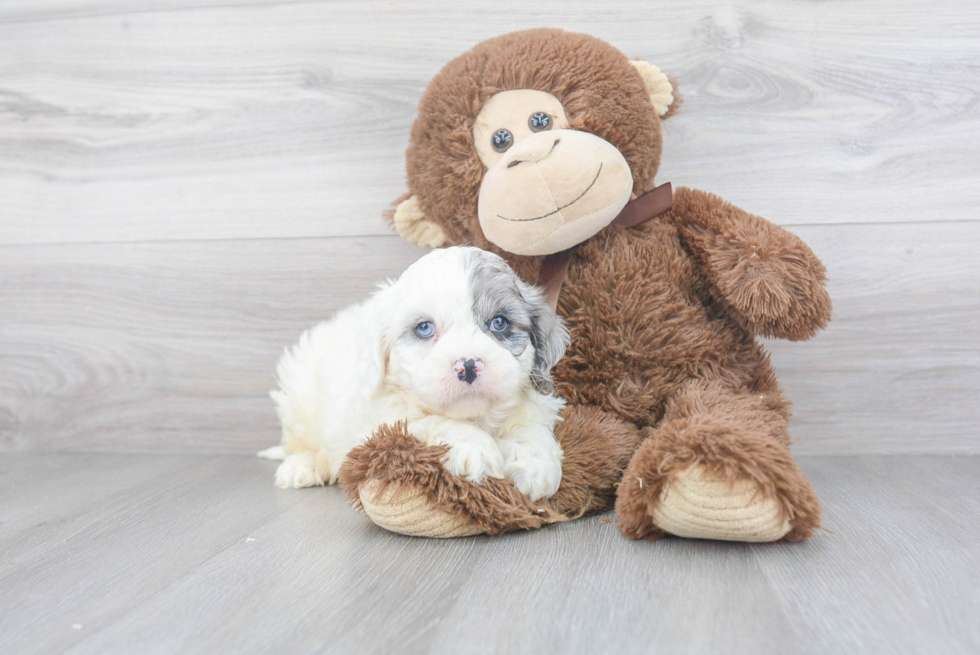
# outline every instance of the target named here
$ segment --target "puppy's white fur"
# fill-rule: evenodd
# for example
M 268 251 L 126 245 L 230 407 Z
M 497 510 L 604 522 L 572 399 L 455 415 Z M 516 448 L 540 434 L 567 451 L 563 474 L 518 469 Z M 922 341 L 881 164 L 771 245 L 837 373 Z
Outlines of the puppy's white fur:
M 280 389 L 272 393 L 283 428 L 282 444 L 259 455 L 283 461 L 276 474 L 276 484 L 287 489 L 334 483 L 346 454 L 384 424 L 407 421 L 409 432 L 426 444 L 447 444 L 446 469 L 479 484 L 488 477 L 507 478 L 533 500 L 553 495 L 560 484 L 562 452 L 552 433 L 564 402 L 550 393 L 550 369 L 564 352 L 568 334 L 536 288 L 523 284 L 498 256 L 474 248 L 458 247 L 432 251 L 407 269 L 396 281 L 382 284 L 375 295 L 307 331 L 279 362 L 277 373 Z M 421 337 L 416 327 L 428 321 L 434 328 L 432 337 Z M 491 322 L 501 316 L 509 327 L 506 331 L 491 329 Z M 473 373 L 464 374 L 467 360 L 473 360 Z

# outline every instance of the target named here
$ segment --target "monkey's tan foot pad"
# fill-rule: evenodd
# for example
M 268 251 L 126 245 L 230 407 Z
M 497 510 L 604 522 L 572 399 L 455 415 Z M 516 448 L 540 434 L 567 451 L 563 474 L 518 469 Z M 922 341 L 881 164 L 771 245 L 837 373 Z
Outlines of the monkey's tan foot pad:
M 715 478 L 702 467 L 696 465 L 679 474 L 661 493 L 660 504 L 650 513 L 656 526 L 666 532 L 680 537 L 750 542 L 772 542 L 783 538 L 791 529 L 789 518 L 783 515 L 777 498 L 763 496 L 755 482 L 743 479 L 732 482 Z
M 362 509 L 373 522 L 386 530 L 410 536 L 445 538 L 468 536 L 484 533 L 476 525 L 464 518 L 431 508 L 426 494 L 418 490 L 390 485 L 386 488 L 378 481 L 369 481 L 360 487 L 359 496 Z

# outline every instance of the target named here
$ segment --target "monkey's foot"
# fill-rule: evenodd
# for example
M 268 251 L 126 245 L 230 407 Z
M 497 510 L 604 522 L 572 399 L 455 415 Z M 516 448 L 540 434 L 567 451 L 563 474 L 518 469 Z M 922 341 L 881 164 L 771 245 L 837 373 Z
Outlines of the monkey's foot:
M 567 520 L 544 503 L 533 503 L 509 481 L 490 477 L 479 485 L 449 473 L 442 462 L 448 447 L 425 445 L 409 433 L 404 422 L 391 426 L 383 426 L 367 441 L 350 452 L 340 471 L 339 480 L 354 508 L 362 511 L 378 526 L 404 535 L 430 537 L 459 537 L 484 533 L 495 535 L 514 530 L 538 528 L 548 523 Z
M 777 498 L 764 496 L 757 484 L 747 478 L 731 482 L 712 476 L 704 467 L 696 465 L 680 473 L 661 491 L 659 504 L 652 509 L 651 516 L 655 525 L 666 533 L 682 537 L 751 542 L 772 542 L 783 538 L 791 529 L 790 520 L 781 509 Z
M 691 422 L 683 420 L 647 431 L 650 437 L 640 446 L 626 470 L 617 492 L 616 510 L 619 527 L 631 539 L 654 538 L 667 534 L 683 537 L 747 542 L 796 541 L 810 537 L 819 525 L 820 507 L 809 482 L 794 461 L 785 445 L 755 433 L 704 429 L 712 425 L 706 420 Z M 678 425 L 690 428 L 678 430 Z

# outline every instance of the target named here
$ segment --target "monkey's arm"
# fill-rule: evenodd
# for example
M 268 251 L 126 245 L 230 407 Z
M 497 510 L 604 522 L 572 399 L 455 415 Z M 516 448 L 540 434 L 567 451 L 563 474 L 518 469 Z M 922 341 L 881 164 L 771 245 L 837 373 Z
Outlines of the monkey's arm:
M 698 267 L 712 285 L 714 291 L 728 306 L 729 312 L 761 336 L 800 340 L 808 339 L 825 327 L 830 318 L 832 304 L 825 287 L 826 269 L 806 244 L 794 234 L 760 217 L 748 213 L 714 195 L 693 189 L 677 188 L 671 214 L 682 241 L 692 254 Z

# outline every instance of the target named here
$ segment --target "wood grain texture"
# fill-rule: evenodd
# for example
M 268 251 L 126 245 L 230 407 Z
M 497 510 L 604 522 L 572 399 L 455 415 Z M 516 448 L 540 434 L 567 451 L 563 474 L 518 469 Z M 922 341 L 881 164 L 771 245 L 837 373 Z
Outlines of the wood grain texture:
M 189 452 L 253 452 L 278 440 L 278 425 L 267 393 L 274 385 L 273 369 L 280 354 L 302 331 L 344 305 L 364 297 L 384 276 L 395 275 L 424 252 L 393 237 L 341 239 L 17 246 L 0 249 L 0 449 Z M 778 374 L 795 406 L 792 432 L 798 453 L 937 452 L 980 452 L 980 257 L 980 226 L 971 222 L 897 225 L 817 226 L 796 228 L 828 265 L 836 311 L 829 330 L 808 343 L 768 342 Z
M 980 452 L 980 256 L 980 223 L 939 224 L 935 223 L 910 226 L 897 225 L 794 228 L 827 264 L 834 313 L 828 330 L 807 343 L 766 340 L 778 376 L 794 406 L 791 430 L 797 452 L 828 453 L 889 452 Z
M 416 102 L 427 82 L 445 62 L 482 39 L 514 29 L 548 25 L 589 32 L 678 76 L 687 101 L 682 114 L 668 122 L 661 180 L 709 190 L 781 224 L 975 220 L 980 197 L 978 73 L 980 69 L 980 4 L 942 0 L 923 7 L 885 2 L 846 3 L 745 1 L 736 5 L 701 2 L 609 2 L 599 12 L 593 3 L 455 2 L 196 2 L 173 0 L 139 4 L 87 0 L 38 3 L 19 0 L 0 7 L 0 243 L 21 243 L 384 235 L 380 214 L 403 190 L 403 153 Z
M 153 0 L 139 5 L 113 0 L 11 1 L 0 4 L 0 451 L 248 452 L 276 441 L 277 425 L 267 393 L 277 356 L 304 328 L 369 292 L 376 280 L 399 272 L 422 252 L 390 235 L 378 215 L 404 189 L 402 156 L 417 100 L 429 78 L 454 55 L 496 33 L 546 24 L 589 32 L 680 77 L 685 110 L 665 123 L 665 154 L 660 179 L 714 191 L 745 208 L 796 229 L 828 264 L 836 310 L 831 330 L 810 343 L 769 343 L 780 378 L 795 403 L 794 436 L 798 453 L 980 452 L 980 275 L 978 271 L 980 142 L 980 5 L 942 0 L 924 10 L 892 3 L 746 2 L 730 5 L 702 2 L 611 2 L 598 14 L 593 3 L 304 2 Z
M 472 653 L 800 653 L 865 652 L 966 654 L 980 650 L 980 633 L 975 618 L 980 609 L 980 517 L 980 458 L 923 456 L 809 457 L 800 461 L 824 502 L 824 530 L 805 543 L 760 545 L 666 539 L 650 543 L 627 541 L 606 516 L 581 520 L 528 533 L 449 540 L 414 539 L 386 533 L 347 507 L 339 489 L 279 490 L 272 485 L 274 463 L 240 456 L 5 454 L 0 463 L 0 651 L 48 653 L 217 652 Z
M 275 386 L 274 367 L 284 348 L 297 340 L 301 332 L 340 308 L 367 296 L 379 281 L 399 273 L 424 252 L 394 236 L 363 239 L 240 241 L 9 247 L 0 258 L 0 420 L 0 449 L 134 451 L 149 449 L 167 452 L 252 451 L 278 441 L 277 419 L 267 392 Z

